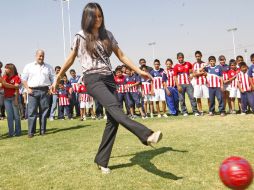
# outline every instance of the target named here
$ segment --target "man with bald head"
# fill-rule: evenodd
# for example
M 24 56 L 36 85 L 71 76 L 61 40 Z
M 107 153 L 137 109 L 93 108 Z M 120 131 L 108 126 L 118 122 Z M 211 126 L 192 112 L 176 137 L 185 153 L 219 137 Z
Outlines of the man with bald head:
M 41 50 L 36 50 L 36 59 L 34 62 L 27 64 L 24 68 L 22 75 L 22 80 L 23 84 L 27 91 L 28 95 L 28 102 L 27 106 L 28 112 L 28 137 L 31 138 L 33 137 L 36 131 L 36 124 L 37 116 L 39 115 L 40 131 L 40 135 L 44 135 L 46 131 L 46 127 L 47 115 L 49 108 L 49 104 L 50 98 L 49 91 L 54 79 L 54 71 L 52 67 L 48 64 L 44 62 L 45 51 Z M 39 110 L 39 114 L 38 113 Z

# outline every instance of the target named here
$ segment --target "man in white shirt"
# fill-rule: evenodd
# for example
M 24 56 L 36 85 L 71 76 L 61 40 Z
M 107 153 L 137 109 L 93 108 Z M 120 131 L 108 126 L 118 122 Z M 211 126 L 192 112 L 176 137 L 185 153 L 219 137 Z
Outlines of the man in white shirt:
M 43 50 L 36 50 L 36 61 L 28 64 L 25 66 L 22 75 L 22 82 L 28 93 L 28 102 L 27 106 L 28 112 L 28 137 L 31 138 L 33 137 L 36 131 L 36 121 L 38 114 L 38 109 L 39 107 L 40 130 L 40 135 L 44 135 L 46 131 L 46 127 L 47 115 L 49 108 L 49 97 L 50 99 L 49 91 L 50 87 L 54 80 L 54 71 L 52 67 L 48 64 L 44 63 L 44 54 L 45 54 Z

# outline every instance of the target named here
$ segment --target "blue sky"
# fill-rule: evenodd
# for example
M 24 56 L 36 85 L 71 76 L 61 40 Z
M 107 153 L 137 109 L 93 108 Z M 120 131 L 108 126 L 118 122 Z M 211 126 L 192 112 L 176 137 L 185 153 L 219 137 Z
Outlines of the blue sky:
M 232 34 L 226 31 L 228 28 L 237 27 L 238 29 L 235 33 L 236 53 L 247 57 L 254 52 L 254 25 L 252 24 L 254 2 L 253 0 L 124 0 L 98 0 L 104 11 L 106 27 L 113 33 L 118 42 L 121 49 L 137 64 L 140 57 L 144 57 L 151 66 L 153 58 L 152 49 L 147 43 L 155 41 L 155 57 L 160 59 L 163 64 L 166 58 L 171 58 L 175 61 L 176 53 L 180 51 L 184 53 L 188 61 L 194 62 L 194 52 L 199 49 L 203 52 L 205 62 L 208 56 L 213 55 L 217 56 L 221 54 L 226 55 L 228 59 L 233 58 L 233 53 Z M 37 48 L 45 49 L 46 55 L 45 61 L 53 66 L 62 65 L 64 61 L 63 50 L 63 43 L 60 0 L 56 1 L 50 0 L 0 0 L 0 60 L 4 63 L 12 62 L 17 65 L 19 72 L 23 69 L 24 65 L 34 60 L 34 55 Z M 90 1 L 78 0 L 70 0 L 71 30 L 71 40 L 75 33 L 80 30 L 80 25 L 82 10 L 85 4 Z M 65 3 L 65 16 L 67 55 L 69 51 L 69 43 L 67 9 L 67 3 Z M 113 55 L 111 61 L 114 66 L 120 64 Z M 80 66 L 77 59 L 74 68 L 80 72 Z

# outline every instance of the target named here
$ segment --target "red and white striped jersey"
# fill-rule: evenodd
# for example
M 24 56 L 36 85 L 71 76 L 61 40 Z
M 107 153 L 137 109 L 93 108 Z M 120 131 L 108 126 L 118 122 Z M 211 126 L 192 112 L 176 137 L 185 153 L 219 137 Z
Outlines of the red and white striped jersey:
M 71 83 L 71 84 L 73 91 L 74 92 L 78 92 L 79 87 L 78 84 L 79 83 Z
M 207 80 L 205 75 L 204 77 L 203 75 L 201 76 L 197 76 L 193 78 L 194 85 L 203 85 L 207 84 Z M 200 73 L 200 69 L 206 64 L 204 62 L 200 63 L 196 62 L 193 64 L 193 72 Z
M 237 70 L 229 70 L 228 75 L 229 79 L 230 79 L 238 75 L 239 71 Z M 230 87 L 234 88 L 238 88 L 237 83 L 237 76 L 235 79 L 231 81 Z
M 166 77 L 166 81 L 167 87 L 173 87 L 177 84 L 175 84 L 174 75 L 174 70 L 172 69 L 168 69 L 164 70 L 164 73 Z M 163 80 L 164 82 L 164 79 Z
M 134 84 L 135 82 L 132 84 L 130 83 L 125 85 L 125 92 L 138 92 L 138 87 L 136 86 L 129 87 Z
M 190 84 L 190 81 L 189 76 L 190 72 L 192 69 L 192 64 L 188 62 L 185 62 L 182 64 L 179 63 L 174 66 L 174 76 L 177 76 L 178 84 Z
M 153 88 L 156 89 L 163 89 L 163 84 L 162 77 L 154 77 L 153 80 Z
M 142 82 L 142 87 L 143 93 L 144 95 L 148 95 L 151 94 L 151 83 L 149 82 Z
M 244 92 L 249 91 L 251 91 L 251 85 L 249 80 L 249 76 L 248 75 L 246 71 L 246 73 L 240 72 L 239 74 L 238 72 L 237 79 L 241 88 Z
M 115 76 L 114 79 L 116 84 L 117 90 L 116 88 L 117 93 L 125 93 L 126 92 L 125 85 L 125 77 L 124 76 L 118 77 L 120 76 Z
M 123 84 L 119 85 L 117 85 L 117 93 L 125 93 L 126 91 L 125 85 Z
M 93 101 L 93 97 L 88 94 L 84 93 L 80 93 L 82 94 L 79 94 L 80 98 L 80 101 L 83 102 L 92 102 Z
M 222 73 L 223 75 L 223 81 L 229 80 L 228 72 L 224 72 Z
M 59 100 L 58 98 L 59 102 L 59 106 L 65 106 L 70 105 L 70 102 L 68 97 L 61 95 L 59 95 Z
M 179 84 L 190 84 L 190 82 L 189 75 L 186 73 L 180 73 L 180 75 L 179 73 L 177 77 L 178 83 Z
M 213 74 L 209 74 L 209 72 L 207 76 L 207 81 L 208 87 L 212 87 L 210 88 L 217 87 L 221 87 L 221 77 L 217 75 Z

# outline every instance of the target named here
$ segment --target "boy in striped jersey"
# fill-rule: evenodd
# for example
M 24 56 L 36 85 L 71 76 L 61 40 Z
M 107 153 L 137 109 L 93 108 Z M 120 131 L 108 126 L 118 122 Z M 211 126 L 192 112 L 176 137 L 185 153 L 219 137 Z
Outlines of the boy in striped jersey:
M 59 84 L 59 89 L 57 90 L 58 98 L 59 102 L 58 100 L 59 107 L 58 105 L 59 109 L 59 119 L 65 120 L 64 119 L 64 114 L 65 112 L 69 119 L 72 119 L 70 112 L 70 101 L 72 90 L 71 88 L 67 87 L 65 87 L 64 82 L 62 79 Z
M 129 110 L 127 103 L 127 98 L 125 86 L 125 76 L 123 75 L 122 66 L 117 66 L 119 67 L 116 67 L 115 71 L 115 75 L 114 79 L 116 84 L 116 88 L 118 99 L 122 107 L 123 107 L 123 102 L 125 102 L 125 106 L 128 114 Z
M 223 87 L 224 85 L 223 90 L 223 96 L 224 106 L 224 110 L 226 110 L 226 106 L 228 103 L 229 111 L 230 113 L 232 109 L 230 100 L 229 95 L 230 88 L 229 85 L 230 82 L 228 80 L 228 72 L 230 69 L 229 65 L 227 64 L 226 63 L 226 57 L 224 55 L 220 55 L 219 58 L 220 65 L 222 69 Z
M 218 108 L 221 115 L 221 116 L 225 116 L 225 112 L 224 107 L 223 97 L 222 93 L 224 89 L 223 86 L 222 72 L 222 68 L 220 65 L 216 65 L 216 59 L 213 55 L 208 58 L 210 66 L 204 65 L 206 66 L 201 68 L 201 71 L 204 67 L 204 69 L 207 73 L 207 79 L 209 91 L 210 106 L 209 107 L 209 116 L 213 116 L 215 111 L 215 96 L 217 99 L 219 104 Z
M 162 78 L 164 85 L 165 92 L 166 98 L 166 102 L 171 115 L 177 116 L 179 112 L 179 98 L 178 93 L 174 79 L 173 61 L 171 59 L 167 59 L 165 65 L 166 65 L 166 69 L 164 72 L 163 78 Z
M 168 117 L 166 113 L 165 91 L 164 88 L 162 79 L 164 74 L 164 69 L 160 68 L 160 61 L 157 59 L 155 59 L 154 62 L 154 68 L 150 73 L 153 78 L 152 85 L 151 94 L 153 97 L 153 102 L 157 103 L 156 104 L 156 107 L 158 115 L 158 118 L 161 118 L 159 103 L 161 100 L 162 104 L 162 107 L 163 117 L 167 118 Z
M 147 108 L 147 104 L 149 104 L 150 112 L 150 117 L 153 118 L 153 103 L 151 93 L 151 81 L 150 79 L 146 79 L 141 77 L 141 84 L 142 96 L 144 100 L 144 109 L 146 117 L 147 117 L 148 110 Z M 142 70 L 146 72 L 148 72 L 147 67 L 146 65 L 143 65 L 139 68 Z
M 81 121 L 86 120 L 86 116 L 87 112 L 86 111 L 86 107 L 91 114 L 91 118 L 94 119 L 95 119 L 95 114 L 93 108 L 93 99 L 87 92 L 86 86 L 84 85 L 83 76 L 82 78 L 82 83 L 81 81 L 78 87 L 78 91 L 77 91 L 79 94 L 78 98 L 79 96 L 80 112 L 80 117 L 81 117 L 80 119 Z
M 251 85 L 251 79 L 253 78 L 250 78 L 247 72 L 248 70 L 247 64 L 244 62 L 242 62 L 239 64 L 240 68 L 240 72 L 237 77 L 238 82 L 238 86 L 240 90 L 241 94 L 241 101 L 242 111 L 242 115 L 246 115 L 247 109 L 247 105 L 249 105 L 253 113 L 254 111 L 254 92 Z
M 131 117 L 133 119 L 135 119 L 134 112 L 134 106 L 136 106 L 140 112 L 143 120 L 144 118 L 145 120 L 145 115 L 142 109 L 141 100 L 141 96 L 139 92 L 138 91 L 138 87 L 140 83 L 140 78 L 137 74 L 133 72 L 131 68 L 127 67 L 126 66 L 125 86 L 126 90 L 127 98 L 128 105 L 130 109 Z
M 230 63 L 230 70 L 228 72 L 228 79 L 230 83 L 229 85 L 230 87 L 230 92 L 229 96 L 231 103 L 231 105 L 232 109 L 230 113 L 232 114 L 236 114 L 235 107 L 235 98 L 238 98 L 238 101 L 240 101 L 239 99 L 241 98 L 240 89 L 239 91 L 237 80 L 237 74 L 241 71 L 237 69 L 237 65 L 235 60 L 234 62 L 233 59 Z
M 192 84 L 190 82 L 190 78 L 191 78 L 190 74 L 192 73 L 192 64 L 184 61 L 184 54 L 180 52 L 177 54 L 177 58 L 179 63 L 174 66 L 174 79 L 176 83 L 177 88 L 179 92 L 179 100 L 181 107 L 181 109 L 183 116 L 188 116 L 188 113 L 187 108 L 185 102 L 185 93 L 187 93 L 190 101 L 191 103 L 193 113 L 195 116 L 199 116 L 200 115 L 197 109 L 197 105 L 196 100 L 193 95 L 194 91 Z
M 198 111 L 199 111 L 202 116 L 203 114 L 203 112 L 201 98 L 206 98 L 208 101 L 208 108 L 209 106 L 209 94 L 207 85 L 206 72 L 204 71 L 200 71 L 200 68 L 204 66 L 205 64 L 206 63 L 202 61 L 202 54 L 200 51 L 196 51 L 195 54 L 196 60 L 197 60 L 193 65 L 193 76 L 192 83 L 194 90 L 194 96 L 197 100 Z

